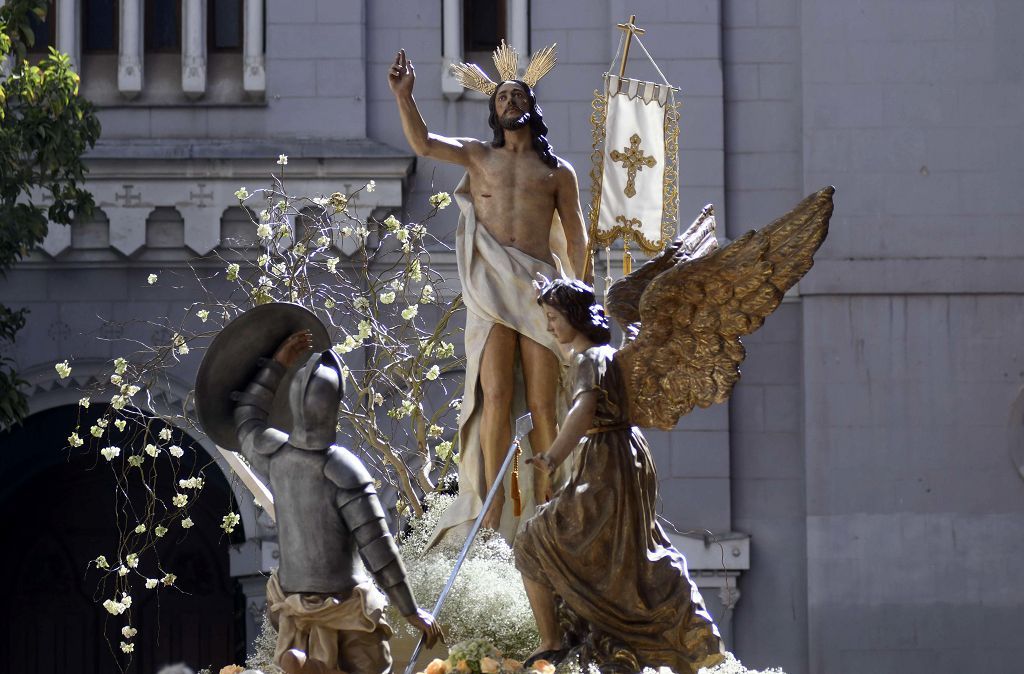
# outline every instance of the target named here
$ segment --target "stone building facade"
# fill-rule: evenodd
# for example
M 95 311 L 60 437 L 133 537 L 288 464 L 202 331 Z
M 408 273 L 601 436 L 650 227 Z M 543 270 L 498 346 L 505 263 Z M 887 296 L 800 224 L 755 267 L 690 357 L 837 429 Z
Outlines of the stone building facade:
M 557 41 L 560 64 L 536 89 L 555 150 L 586 176 L 591 149 L 590 103 L 617 45 L 613 25 L 636 13 L 645 44 L 669 79 L 681 88 L 680 211 L 684 222 L 714 201 L 723 235 L 732 238 L 783 213 L 802 196 L 828 183 L 838 188 L 831 232 L 811 273 L 748 344 L 742 379 L 729 403 L 688 416 L 673 433 L 651 433 L 661 477 L 662 514 L 672 524 L 716 615 L 726 627 L 727 645 L 750 667 L 782 666 L 789 673 L 1016 671 L 1023 652 L 1016 636 L 1024 626 L 1024 587 L 1015 570 L 1024 551 L 1024 483 L 1009 447 L 1024 419 L 1007 419 L 1024 383 L 1024 122 L 1023 9 L 1010 0 L 637 0 L 494 0 L 503 35 L 524 52 Z M 444 74 L 447 61 L 463 57 L 482 3 L 325 0 L 195 0 L 109 3 L 118 13 L 111 40 L 84 0 L 56 0 L 54 40 L 81 68 L 84 92 L 99 104 L 104 138 L 90 157 L 90 187 L 102 212 L 95 220 L 53 229 L 45 244 L 2 282 L 3 301 L 33 312 L 10 355 L 31 383 L 30 408 L 37 422 L 76 402 L 77 391 L 54 380 L 53 363 L 72 356 L 82 385 L 116 354 L 107 338 L 151 334 L 135 322 L 118 334 L 98 334 L 105 322 L 174 315 L 192 298 L 169 283 L 147 286 L 149 272 L 171 279 L 193 257 L 219 251 L 247 226 L 232 193 L 266 183 L 278 154 L 289 154 L 288 181 L 294 192 L 329 192 L 375 179 L 379 188 L 359 205 L 365 213 L 422 214 L 428 194 L 455 186 L 459 170 L 410 156 L 384 74 L 397 48 L 405 48 L 417 66 L 416 98 L 431 131 L 488 138 L 485 99 L 457 90 Z M 249 605 L 258 606 L 261 572 L 273 565 L 273 547 L 243 491 L 223 481 L 243 508 L 244 541 L 232 541 L 228 565 Z M 0 459 L 6 482 L 20 483 L 53 469 L 52 446 L 27 446 L 24 434 Z M 161 392 L 165 404 L 181 404 L 198 358 Z M 432 223 L 440 238 L 453 237 L 456 216 L 451 208 Z M 631 72 L 654 77 L 634 50 Z M 440 250 L 434 260 L 454 274 L 454 260 Z M 2 511 L 20 512 L 11 487 Z M 704 529 L 718 536 L 722 545 L 705 545 Z M 589 180 L 581 179 L 582 201 L 589 203 Z

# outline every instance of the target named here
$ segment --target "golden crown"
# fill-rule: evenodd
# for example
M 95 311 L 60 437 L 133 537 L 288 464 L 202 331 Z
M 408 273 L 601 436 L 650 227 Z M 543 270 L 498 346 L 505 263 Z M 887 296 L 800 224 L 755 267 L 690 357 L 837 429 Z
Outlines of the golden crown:
M 534 53 L 522 77 L 518 77 L 518 52 L 503 40 L 493 54 L 494 62 L 502 81 L 520 79 L 532 88 L 554 67 L 556 60 L 555 44 L 545 47 Z M 450 69 L 455 77 L 464 87 L 475 90 L 489 96 L 496 90 L 498 83 L 490 79 L 477 64 L 458 63 L 450 65 Z

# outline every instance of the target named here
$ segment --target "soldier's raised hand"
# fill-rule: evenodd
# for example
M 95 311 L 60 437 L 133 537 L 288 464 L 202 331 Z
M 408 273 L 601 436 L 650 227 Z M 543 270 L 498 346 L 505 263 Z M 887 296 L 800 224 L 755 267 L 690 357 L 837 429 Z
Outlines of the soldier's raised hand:
M 395 60 L 390 67 L 388 76 L 388 80 L 391 91 L 397 96 L 404 95 L 411 95 L 413 89 L 415 78 L 415 71 L 411 61 L 407 57 L 403 48 L 396 55 Z
M 291 335 L 283 341 L 276 351 L 273 358 L 286 368 L 290 368 L 311 351 L 313 342 L 311 333 L 308 329 Z
M 424 609 L 418 608 L 415 614 L 404 616 L 410 625 L 422 632 L 425 638 L 425 646 L 430 649 L 439 639 L 443 638 L 442 632 L 440 626 L 432 615 Z

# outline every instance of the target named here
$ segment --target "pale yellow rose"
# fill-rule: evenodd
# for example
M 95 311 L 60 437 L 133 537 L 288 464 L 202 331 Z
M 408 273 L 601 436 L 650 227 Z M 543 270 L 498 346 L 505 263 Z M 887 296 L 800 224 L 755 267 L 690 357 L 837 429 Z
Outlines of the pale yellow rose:
M 500 662 L 490 657 L 486 656 L 480 659 L 480 669 L 482 674 L 496 674 L 500 668 Z
M 451 667 L 447 660 L 443 660 L 435 658 L 428 665 L 424 673 L 425 674 L 449 674 Z
M 522 669 L 523 665 L 521 661 L 516 660 L 509 658 L 505 658 L 503 661 L 503 668 L 508 671 L 518 671 Z
M 530 670 L 531 674 L 554 674 L 556 670 L 555 666 L 551 663 L 543 659 L 539 659 L 532 664 Z
M 455 671 L 459 672 L 462 674 L 470 674 L 472 670 L 471 669 L 466 660 L 460 660 L 455 667 Z

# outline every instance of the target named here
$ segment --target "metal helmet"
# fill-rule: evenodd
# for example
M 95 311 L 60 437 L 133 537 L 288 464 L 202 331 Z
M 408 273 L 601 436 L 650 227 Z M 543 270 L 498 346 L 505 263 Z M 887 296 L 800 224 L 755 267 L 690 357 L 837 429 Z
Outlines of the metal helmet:
M 320 353 L 314 353 L 296 373 L 289 387 L 288 398 L 293 421 L 289 444 L 300 449 L 322 450 L 332 445 L 336 438 L 336 426 L 338 418 L 338 408 L 344 389 L 341 360 L 331 349 Z

